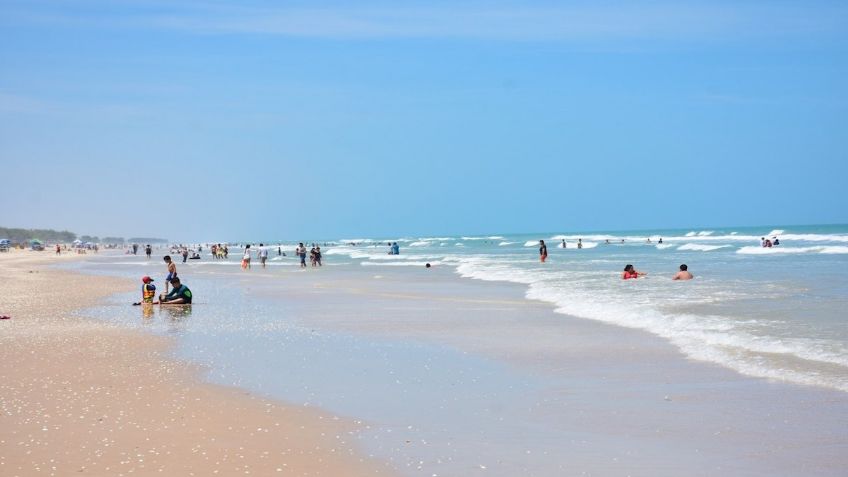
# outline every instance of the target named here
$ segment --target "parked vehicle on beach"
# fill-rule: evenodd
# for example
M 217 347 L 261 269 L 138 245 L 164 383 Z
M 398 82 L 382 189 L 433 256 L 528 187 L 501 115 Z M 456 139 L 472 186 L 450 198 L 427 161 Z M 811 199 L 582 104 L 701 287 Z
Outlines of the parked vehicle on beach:
M 34 239 L 30 242 L 31 250 L 36 251 L 44 251 L 45 247 L 43 243 L 40 240 Z
M 0 252 L 8 252 L 11 246 L 11 241 L 8 239 L 0 239 Z

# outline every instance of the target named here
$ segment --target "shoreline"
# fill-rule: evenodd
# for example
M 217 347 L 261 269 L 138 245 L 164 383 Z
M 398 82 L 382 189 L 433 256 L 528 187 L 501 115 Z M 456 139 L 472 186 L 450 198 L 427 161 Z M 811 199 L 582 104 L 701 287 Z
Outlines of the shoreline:
M 720 365 L 688 359 L 671 343 L 648 332 L 559 314 L 549 302 L 528 299 L 522 284 L 476 280 L 459 276 L 450 266 L 432 269 L 346 266 L 328 267 L 315 273 L 280 267 L 243 272 L 233 267 L 193 267 L 191 285 L 197 296 L 212 297 L 181 326 L 179 362 L 189 361 L 195 369 L 215 370 L 203 380 L 223 384 L 227 389 L 289 403 L 305 402 L 338 416 L 354 416 L 369 423 L 365 431 L 348 435 L 352 445 L 402 475 L 459 475 L 486 470 L 491 475 L 553 475 L 586 473 L 596 475 L 714 475 L 721 472 L 742 475 L 839 475 L 848 463 L 848 441 L 840 424 L 848 415 L 848 396 L 839 391 L 744 376 Z M 88 270 L 94 278 L 109 274 L 134 276 L 153 263 L 121 261 L 111 265 L 107 260 Z M 138 323 L 139 311 L 122 307 L 124 323 Z M 109 306 L 99 306 L 105 324 L 115 326 Z M 268 380 L 282 372 L 283 380 Z
M 34 255 L 27 251 L 0 255 L 0 311 L 13 317 L 0 322 L 0 412 L 0 472 L 4 475 L 155 475 L 230 475 L 234 473 L 264 475 L 393 475 L 393 470 L 366 456 L 352 444 L 358 425 L 321 411 L 281 403 L 244 390 L 202 382 L 199 367 L 173 357 L 174 340 L 78 316 L 77 311 L 102 302 L 108 295 L 136 288 L 132 280 L 80 274 L 48 267 L 57 262 L 50 253 Z
M 497 465 L 486 463 L 488 469 L 500 475 L 545 475 L 549 472 L 616 474 L 629 471 L 636 475 L 714 475 L 721 471 L 749 475 L 840 475 L 848 463 L 848 437 L 839 423 L 848 418 L 848 393 L 834 389 L 747 376 L 715 363 L 691 359 L 664 338 L 639 330 L 561 314 L 552 303 L 526 298 L 526 287 L 517 283 L 476 280 L 459 276 L 450 266 L 431 269 L 355 269 L 306 275 L 288 283 L 282 291 L 263 278 L 250 283 L 252 294 L 273 297 L 278 305 L 310 301 L 311 306 L 294 305 L 298 321 L 307 327 L 408 344 L 429 343 L 455 350 L 460 355 L 477 356 L 504 369 L 491 371 L 486 363 L 457 364 L 452 375 L 491 388 L 471 398 L 476 403 L 456 414 L 516 406 L 510 413 L 495 413 L 486 416 L 525 431 L 506 433 L 495 424 L 485 432 L 486 438 L 500 452 Z M 549 459 L 545 465 L 523 462 L 520 452 L 507 456 L 516 439 L 526 445 L 536 460 Z M 396 371 L 408 380 L 427 379 L 427 375 L 416 375 L 415 361 Z M 564 437 L 558 447 L 538 437 L 539 425 L 548 433 Z M 505 396 L 497 386 L 524 390 L 528 397 Z M 427 390 L 410 384 L 403 395 Z

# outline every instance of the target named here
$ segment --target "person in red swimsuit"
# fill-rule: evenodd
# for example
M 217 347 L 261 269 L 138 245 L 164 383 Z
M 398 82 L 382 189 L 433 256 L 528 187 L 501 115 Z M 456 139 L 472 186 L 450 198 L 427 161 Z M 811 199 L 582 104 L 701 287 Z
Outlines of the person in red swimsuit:
M 629 279 L 635 279 L 646 274 L 642 272 L 637 271 L 631 264 L 627 264 L 624 269 L 623 273 L 622 278 L 626 280 Z
M 540 246 L 539 250 L 541 263 L 542 262 L 543 264 L 546 260 L 548 254 L 547 252 L 547 248 L 544 242 L 544 240 L 540 240 L 539 242 Z

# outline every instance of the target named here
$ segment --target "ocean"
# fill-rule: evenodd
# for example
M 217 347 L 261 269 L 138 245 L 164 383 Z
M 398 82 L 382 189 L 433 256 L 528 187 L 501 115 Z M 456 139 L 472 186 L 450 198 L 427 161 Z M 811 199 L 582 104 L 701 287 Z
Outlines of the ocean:
M 716 363 L 744 374 L 802 384 L 824 386 L 848 392 L 848 282 L 843 275 L 848 263 L 848 225 L 741 227 L 711 229 L 425 237 L 365 239 L 343 239 L 326 250 L 326 263 L 345 257 L 355 265 L 369 267 L 451 267 L 464 278 L 525 284 L 527 298 L 552 303 L 561 314 L 647 331 L 670 341 L 690 358 Z M 685 282 L 670 281 L 680 264 L 686 264 L 696 279 Z M 624 265 L 631 264 L 647 276 L 634 280 L 621 280 Z M 539 263 L 539 239 L 546 240 L 549 256 L 545 263 Z M 778 237 L 781 245 L 763 249 L 760 238 Z M 388 255 L 388 242 L 398 242 L 401 255 Z

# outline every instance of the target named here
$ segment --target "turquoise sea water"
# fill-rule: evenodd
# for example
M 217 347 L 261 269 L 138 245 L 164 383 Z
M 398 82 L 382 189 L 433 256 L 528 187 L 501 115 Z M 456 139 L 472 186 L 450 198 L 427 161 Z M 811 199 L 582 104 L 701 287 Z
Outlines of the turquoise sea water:
M 433 266 L 454 268 L 459 275 L 473 279 L 510 281 L 526 285 L 526 297 L 552 303 L 560 313 L 626 327 L 641 329 L 667 339 L 691 358 L 717 363 L 748 375 L 848 390 L 848 283 L 844 275 L 848 259 L 848 225 L 830 225 L 619 232 L 527 234 L 507 235 L 343 239 L 326 251 L 327 262 L 343 258 L 363 267 L 421 267 L 430 262 Z M 696 278 L 688 283 L 669 280 L 684 262 Z M 621 280 L 620 274 L 627 263 L 648 275 L 637 280 Z M 549 256 L 544 265 L 538 258 L 539 239 L 546 240 Z M 781 245 L 763 249 L 759 239 L 779 237 Z M 387 255 L 387 242 L 399 242 L 401 255 Z M 579 238 L 584 248 L 576 247 Z

